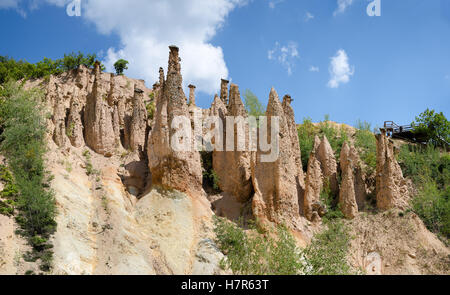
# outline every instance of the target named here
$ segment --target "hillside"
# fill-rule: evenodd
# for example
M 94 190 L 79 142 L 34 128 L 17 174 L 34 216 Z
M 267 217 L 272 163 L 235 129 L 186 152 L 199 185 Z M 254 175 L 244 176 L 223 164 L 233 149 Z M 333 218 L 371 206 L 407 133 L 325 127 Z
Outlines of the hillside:
M 0 177 L 0 192 L 15 184 L 14 203 L 6 193 L 0 195 L 0 201 L 11 206 L 12 210 L 0 214 L 0 274 L 48 273 L 52 274 L 246 274 L 256 270 L 251 267 L 242 267 L 248 257 L 239 256 L 243 247 L 256 247 L 251 238 L 270 242 L 272 238 L 283 242 L 270 253 L 257 249 L 266 262 L 277 256 L 279 266 L 268 265 L 262 272 L 273 273 L 276 268 L 286 273 L 329 274 L 353 273 L 374 274 L 449 274 L 450 252 L 446 237 L 430 231 L 430 227 L 422 221 L 412 204 L 418 189 L 407 174 L 398 156 L 401 146 L 384 135 L 328 121 L 297 125 L 289 94 L 280 99 L 275 89 L 271 88 L 266 114 L 269 124 L 279 119 L 279 134 L 271 143 L 278 142 L 279 153 L 273 161 L 265 161 L 273 150 L 247 145 L 245 149 L 199 151 L 195 149 L 175 150 L 171 144 L 177 133 L 177 117 L 188 118 L 188 127 L 194 126 L 197 118 L 248 117 L 237 85 L 221 80 L 221 93 L 215 96 L 210 109 L 201 109 L 195 105 L 195 86 L 191 85 L 189 95 L 184 94 L 178 48 L 171 45 L 167 72 L 160 68 L 160 80 L 149 90 L 144 81 L 102 72 L 98 62 L 93 68 L 82 65 L 74 70 L 24 82 L 24 87 L 6 98 L 14 105 L 13 98 L 25 94 L 42 98 L 45 151 L 43 170 L 53 177 L 39 179 L 40 190 L 52 193 L 56 209 L 54 219 L 56 228 L 51 232 L 21 234 L 16 230 L 24 227 L 24 222 L 20 222 L 23 190 L 13 151 L 4 143 L 0 163 L 13 177 Z M 218 122 L 198 128 L 194 137 L 182 135 L 181 143 L 193 148 L 195 138 L 205 138 Z M 286 241 L 281 237 L 272 231 L 282 225 L 286 230 Z M 6 135 L 13 124 L 6 123 L 1 131 Z M 284 245 L 289 256 L 275 252 Z M 298 260 L 293 248 L 305 250 Z M 27 147 L 25 157 L 33 157 L 34 150 Z M 245 233 L 239 239 L 223 233 Z M 246 124 L 243 130 L 250 131 L 254 125 Z M 233 124 L 232 133 L 239 135 L 238 128 Z M 293 258 L 298 265 L 286 267 Z M 446 189 L 449 180 L 444 174 L 443 181 Z M 250 244 L 239 245 L 248 237 Z M 38 88 L 42 93 L 26 92 Z M 263 123 L 255 121 L 260 131 Z M 210 144 L 219 144 L 216 137 Z M 217 222 L 216 216 L 225 223 Z

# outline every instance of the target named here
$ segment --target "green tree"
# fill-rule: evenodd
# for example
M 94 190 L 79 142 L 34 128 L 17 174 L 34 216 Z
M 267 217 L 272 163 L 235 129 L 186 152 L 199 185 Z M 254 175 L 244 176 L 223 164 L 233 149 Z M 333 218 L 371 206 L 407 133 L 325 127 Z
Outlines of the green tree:
M 442 112 L 439 113 L 434 110 L 427 109 L 419 115 L 412 124 L 415 133 L 424 135 L 427 141 L 436 146 L 442 146 L 447 145 L 450 141 L 450 123 L 447 119 Z
M 256 116 L 254 117 L 264 116 L 265 112 L 263 107 L 257 96 L 247 89 L 244 94 L 245 106 L 247 111 L 250 116 Z
M 47 150 L 45 141 L 46 127 L 44 115 L 46 106 L 42 103 L 44 95 L 42 91 L 36 90 L 25 91 L 14 82 L 10 81 L 4 85 L 4 89 L 0 94 L 0 141 L 0 151 L 7 160 L 12 177 L 2 173 L 2 178 L 9 178 L 9 185 L 16 186 L 18 195 L 12 199 L 14 206 L 17 210 L 16 221 L 21 227 L 19 231 L 28 241 L 32 247 L 33 251 L 27 259 L 32 260 L 41 259 L 41 270 L 50 271 L 52 254 L 49 239 L 56 228 L 55 216 L 56 210 L 53 192 L 48 188 L 51 177 L 45 169 L 44 158 Z M 8 196 L 16 194 L 10 186 Z
M 119 59 L 114 65 L 115 70 L 117 75 L 123 75 L 124 70 L 127 70 L 129 62 L 123 59 Z

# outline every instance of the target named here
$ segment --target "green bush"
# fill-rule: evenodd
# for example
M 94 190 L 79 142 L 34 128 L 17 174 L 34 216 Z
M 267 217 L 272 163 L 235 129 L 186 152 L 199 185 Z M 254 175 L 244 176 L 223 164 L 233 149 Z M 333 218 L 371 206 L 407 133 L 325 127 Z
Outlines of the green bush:
M 302 165 L 305 172 L 307 169 L 309 157 L 313 147 L 314 143 L 314 138 L 317 133 L 318 135 L 318 129 L 312 122 L 311 118 L 304 118 L 303 123 L 298 126 L 298 134 L 301 153 Z
M 440 234 L 448 240 L 450 236 L 450 186 L 445 190 L 439 190 L 437 185 L 433 180 L 429 180 L 423 184 L 417 196 L 412 201 L 413 209 L 421 218 L 430 231 Z
M 326 213 L 323 217 L 324 221 L 327 222 L 331 220 L 336 219 L 343 218 L 344 216 L 341 210 L 340 209 L 338 202 L 338 196 L 334 196 L 331 191 L 329 184 L 325 182 L 321 191 L 320 196 L 320 202 L 324 205 L 326 209 Z
M 219 184 L 220 180 L 218 175 L 217 174 L 213 169 L 212 160 L 212 152 L 207 152 L 203 151 L 201 152 L 200 152 L 203 171 L 203 184 L 207 187 L 213 189 L 214 192 L 219 193 L 220 191 Z
M 151 101 L 147 102 L 146 107 L 147 113 L 147 117 L 149 120 L 153 120 L 155 111 L 156 111 L 156 107 L 154 99 L 154 93 L 150 93 L 152 94 L 149 94 L 150 100 Z
M 431 145 L 425 147 L 403 145 L 399 152 L 398 160 L 402 168 L 404 175 L 412 179 L 418 191 L 412 200 L 412 206 L 416 214 L 421 217 L 428 229 L 446 239 L 450 239 L 450 155 L 447 153 L 441 154 L 438 148 L 435 148 Z
M 326 222 L 327 229 L 323 232 L 316 235 L 313 239 L 311 244 L 305 249 L 304 253 L 308 266 L 306 274 L 313 275 L 348 275 L 353 274 L 350 267 L 347 262 L 347 255 L 349 246 L 350 238 L 348 233 L 348 229 L 342 220 L 335 220 L 332 222 Z
M 362 161 L 366 164 L 366 173 L 371 174 L 375 171 L 376 167 L 376 140 L 375 136 L 371 131 L 371 127 L 370 123 L 358 121 L 357 124 L 357 128 L 355 136 L 355 146 L 359 151 L 360 156 Z
M 347 263 L 347 256 L 350 238 L 347 228 L 342 220 L 334 220 L 326 223 L 327 229 L 323 232 L 316 235 L 310 245 L 302 251 L 296 245 L 295 240 L 286 227 L 281 226 L 264 234 L 255 227 L 250 225 L 250 231 L 246 232 L 240 227 L 233 223 L 215 216 L 214 220 L 217 245 L 227 257 L 221 263 L 224 268 L 232 270 L 234 274 L 243 275 L 293 275 L 297 274 L 320 275 L 343 275 L 352 274 L 351 268 Z
M 55 200 L 52 192 L 46 188 L 49 177 L 44 168 L 44 157 L 46 150 L 45 137 L 46 127 L 44 119 L 43 93 L 39 91 L 24 91 L 11 81 L 5 85 L 5 90 L 0 97 L 0 130 L 4 130 L 0 136 L 0 150 L 7 160 L 18 193 L 16 207 L 18 212 L 16 219 L 21 228 L 21 232 L 28 240 L 35 254 L 44 255 L 51 245 L 45 242 L 56 229 L 55 214 Z
M 63 72 L 76 69 L 81 65 L 92 68 L 97 57 L 95 54 L 84 54 L 79 52 L 77 53 L 65 54 L 63 58 L 55 60 L 52 60 L 48 58 L 44 58 L 43 60 L 33 64 L 23 60 L 16 61 L 12 58 L 0 56 L 0 84 L 4 84 L 9 80 L 17 81 L 23 79 L 39 78 L 48 77 L 51 75 L 57 75 Z M 101 65 L 102 71 L 106 68 L 102 65 Z
M 226 260 L 222 260 L 223 267 L 232 270 L 234 274 L 243 275 L 292 275 L 302 273 L 304 266 L 301 252 L 297 247 L 294 238 L 285 227 L 279 226 L 275 231 L 267 233 L 263 235 L 252 226 L 252 232 L 248 234 L 240 227 L 226 220 L 214 216 L 215 230 L 217 242 L 220 248 L 227 256 Z
M 258 118 L 260 116 L 264 116 L 265 112 L 264 108 L 256 95 L 251 92 L 248 88 L 245 92 L 244 97 L 244 104 L 249 116 L 253 116 Z

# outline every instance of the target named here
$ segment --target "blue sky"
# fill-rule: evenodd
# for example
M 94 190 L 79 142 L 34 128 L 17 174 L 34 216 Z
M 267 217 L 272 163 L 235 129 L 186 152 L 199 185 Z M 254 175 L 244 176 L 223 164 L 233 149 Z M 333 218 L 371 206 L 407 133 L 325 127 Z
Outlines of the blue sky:
M 450 109 L 450 0 L 381 0 L 381 16 L 369 17 L 366 12 L 368 0 L 255 0 L 179 1 L 123 1 L 81 0 L 82 17 L 68 17 L 65 6 L 72 1 L 58 0 L 0 0 L 0 54 L 35 62 L 45 57 L 58 58 L 65 53 L 77 51 L 98 53 L 110 70 L 113 62 L 122 56 L 130 61 L 129 76 L 146 79 L 148 86 L 154 84 L 158 66 L 167 67 L 168 46 L 172 43 L 180 45 L 185 84 L 193 83 L 199 86 L 198 104 L 204 108 L 210 105 L 214 92 L 218 90 L 221 77 L 226 76 L 239 85 L 242 94 L 248 89 L 255 93 L 263 103 L 267 103 L 270 88 L 274 86 L 280 96 L 289 93 L 294 99 L 293 105 L 298 123 L 306 116 L 320 122 L 327 113 L 333 121 L 354 125 L 358 118 L 380 126 L 386 120 L 393 120 L 401 124 L 408 124 L 427 107 L 442 111 L 448 117 Z M 340 3 L 345 9 L 337 11 Z

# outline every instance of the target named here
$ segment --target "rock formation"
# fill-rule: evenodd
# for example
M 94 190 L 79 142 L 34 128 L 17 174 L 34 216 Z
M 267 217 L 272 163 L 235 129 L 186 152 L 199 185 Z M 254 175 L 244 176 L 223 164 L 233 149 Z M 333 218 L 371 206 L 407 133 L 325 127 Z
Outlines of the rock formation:
M 300 209 L 300 212 L 303 212 L 304 194 L 305 186 L 305 182 L 301 158 L 301 152 L 300 148 L 297 128 L 297 124 L 295 122 L 295 116 L 294 111 L 291 105 L 292 99 L 290 95 L 285 95 L 282 102 L 285 117 L 288 125 L 289 131 L 289 135 L 291 142 L 292 146 L 292 150 L 295 161 L 296 170 L 296 177 L 298 196 L 298 201 Z
M 296 179 L 298 168 L 295 161 L 295 154 L 292 149 L 292 143 L 289 134 L 289 126 L 286 119 L 282 105 L 275 90 L 272 88 L 270 93 L 268 105 L 266 113 L 267 119 L 267 137 L 271 142 L 277 139 L 279 144 L 278 155 L 276 162 L 266 162 L 262 161 L 262 157 L 269 153 L 262 152 L 260 146 L 256 154 L 256 158 L 252 165 L 252 179 L 255 192 L 252 203 L 252 208 L 254 216 L 261 222 L 269 221 L 281 224 L 283 223 L 290 227 L 295 227 L 295 223 L 300 217 L 299 212 L 297 183 Z M 279 132 L 278 136 L 272 136 L 271 123 L 275 118 L 279 118 Z
M 212 167 L 219 177 L 219 186 L 221 190 L 235 196 L 239 202 L 246 202 L 251 196 L 252 189 L 251 178 L 251 154 L 248 150 L 248 126 L 247 119 L 248 115 L 240 97 L 238 86 L 231 83 L 230 90 L 230 96 L 227 115 L 236 119 L 235 123 L 233 127 L 224 125 L 224 129 L 226 136 L 224 140 L 225 142 L 229 139 L 234 141 L 233 149 L 216 152 L 213 155 L 213 163 L 217 163 Z M 223 106 L 223 99 L 221 103 L 218 102 L 214 108 L 219 108 L 219 113 Z M 238 148 L 239 140 L 243 140 L 243 149 Z M 232 129 L 233 138 L 227 134 L 227 129 Z M 240 128 L 241 125 L 245 128 Z
M 220 97 L 225 105 L 229 104 L 228 103 L 228 87 L 229 81 L 224 79 L 221 79 L 221 84 Z
M 190 89 L 189 96 L 189 105 L 194 105 L 194 106 L 196 105 L 195 96 L 195 92 L 196 86 L 192 85 L 191 83 L 188 87 Z
M 105 155 L 111 155 L 116 145 L 115 138 L 110 134 L 114 134 L 113 125 L 113 111 L 108 104 L 107 100 L 110 89 L 110 76 L 102 76 L 100 69 L 100 64 L 96 62 L 95 69 L 95 79 L 92 93 L 87 98 L 84 122 L 85 120 L 85 136 L 86 144 L 96 152 Z
M 129 132 L 130 134 L 130 139 L 129 146 L 132 151 L 139 151 L 143 152 L 146 138 L 147 124 L 147 111 L 144 102 L 144 93 L 140 88 L 135 88 L 135 93 L 133 99 L 133 113 Z
M 337 179 L 337 164 L 335 156 L 331 146 L 326 136 L 324 135 L 322 140 L 316 151 L 316 156 L 321 164 L 322 175 L 324 184 L 326 183 L 328 184 L 332 194 L 335 196 L 337 196 L 339 192 L 339 187 Z
M 407 206 L 409 195 L 408 187 L 402 173 L 401 167 L 400 167 L 395 158 L 394 149 L 392 141 L 383 134 L 379 134 L 377 137 L 377 155 L 376 178 L 376 192 L 377 206 L 379 209 L 386 210 L 396 208 L 405 209 Z
M 318 205 L 320 202 L 320 195 L 323 188 L 323 179 L 321 167 L 321 164 L 317 158 L 317 151 L 320 144 L 320 140 L 318 136 L 315 136 L 314 146 L 310 155 L 308 163 L 306 179 L 305 183 L 304 206 L 303 204 L 304 211 L 303 211 L 306 218 L 311 221 L 319 221 L 320 219 L 319 213 L 317 209 Z
M 72 145 L 73 146 L 78 148 L 83 146 L 84 144 L 83 128 L 81 103 L 76 95 L 74 96 L 71 101 L 69 114 L 67 126 L 67 134 L 69 138 Z
M 56 102 L 54 107 L 53 114 L 53 122 L 55 129 L 54 128 L 53 138 L 54 142 L 60 147 L 64 147 L 67 141 L 65 122 L 65 119 L 66 115 L 64 105 L 58 102 Z
M 192 139 L 192 134 L 183 134 L 182 140 L 186 147 L 191 147 L 186 150 L 178 151 L 174 149 L 173 136 L 181 133 L 172 124 L 175 119 L 180 119 L 189 120 L 190 117 L 188 108 L 182 88 L 182 81 L 180 61 L 178 48 L 174 46 L 170 46 L 170 52 L 167 76 L 161 85 L 161 93 L 157 99 L 156 113 L 155 115 L 153 129 L 149 137 L 148 151 L 149 163 L 149 167 L 152 174 L 152 183 L 168 189 L 173 189 L 194 194 L 202 191 L 202 171 L 199 151 L 193 150 Z M 191 132 L 190 128 L 184 132 Z
M 356 200 L 355 183 L 356 185 L 354 173 L 355 168 L 358 164 L 356 157 L 355 150 L 351 150 L 346 141 L 342 148 L 340 156 L 340 162 L 342 177 L 342 181 L 341 188 L 339 194 L 339 200 L 340 208 L 346 218 L 351 219 L 355 218 L 355 217 L 358 212 L 358 206 Z

